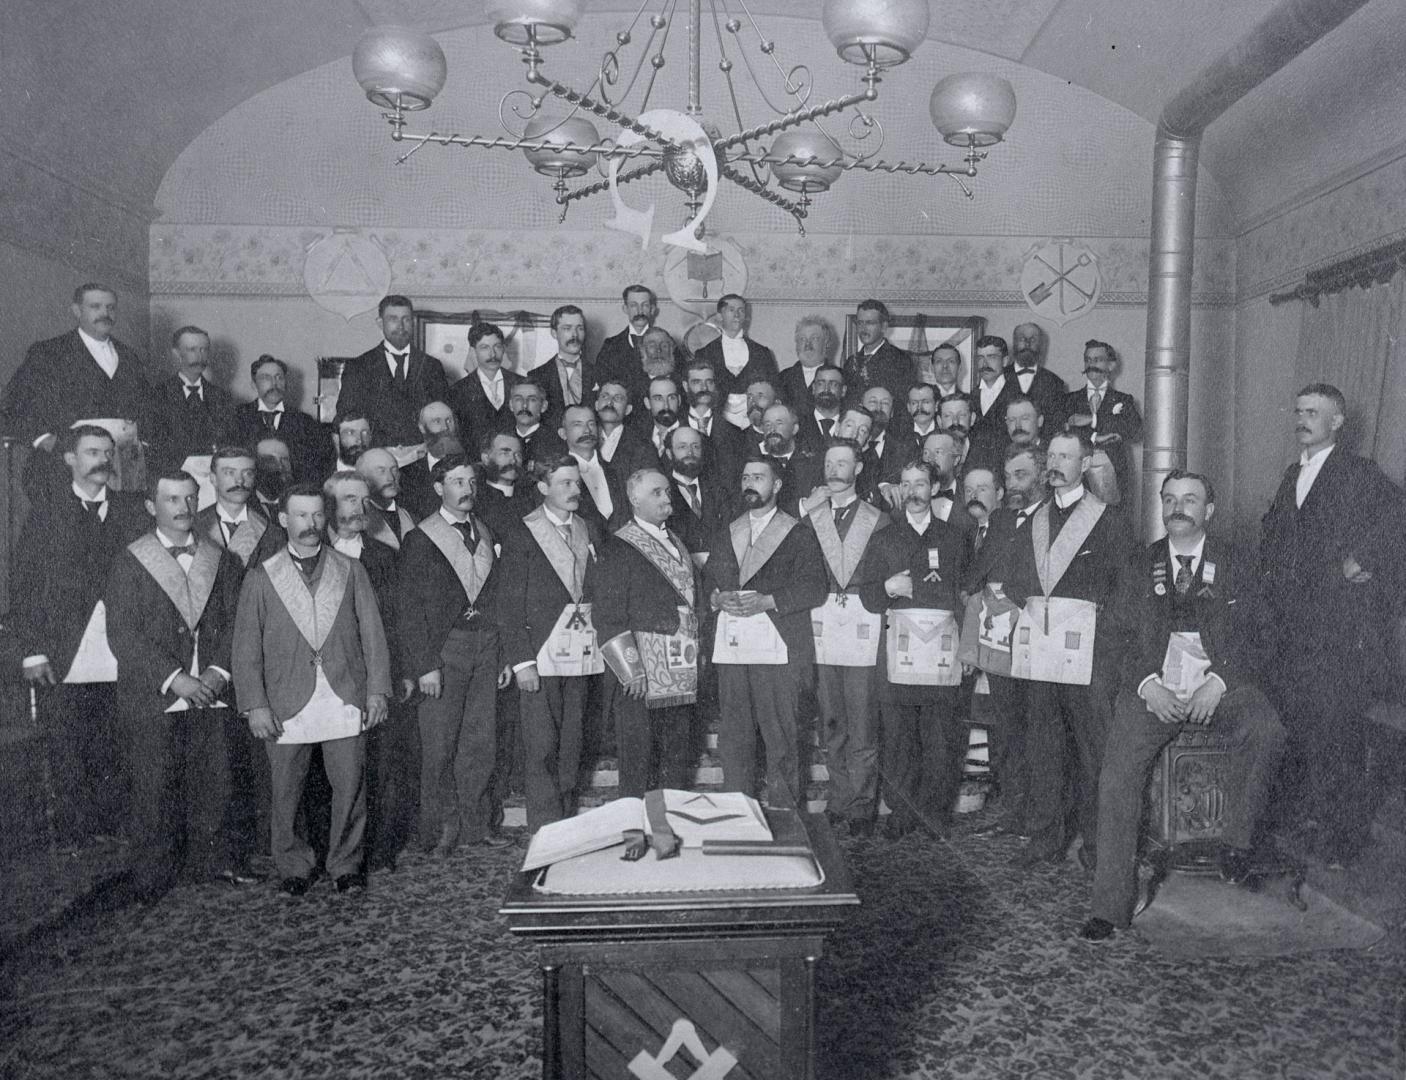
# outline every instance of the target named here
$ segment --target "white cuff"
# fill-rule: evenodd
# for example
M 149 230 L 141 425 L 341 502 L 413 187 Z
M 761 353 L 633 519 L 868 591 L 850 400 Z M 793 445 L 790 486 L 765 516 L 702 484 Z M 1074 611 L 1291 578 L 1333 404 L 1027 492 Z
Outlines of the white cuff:
M 47 657 L 44 653 L 25 657 L 22 662 L 22 668 L 36 667 L 49 662 Z
M 527 662 L 517 664 L 513 666 L 512 670 L 514 674 L 518 673 L 526 668 L 536 666 L 536 660 L 532 660 Z
M 1145 700 L 1143 693 L 1144 688 L 1150 683 L 1159 681 L 1159 677 L 1154 674 L 1146 677 L 1139 683 L 1135 694 L 1141 699 Z
M 52 433 L 44 433 L 37 437 L 32 444 L 32 448 L 37 449 L 44 440 L 50 437 Z
M 1212 671 L 1207 674 L 1208 680 L 1213 679 L 1220 683 L 1223 694 L 1229 690 L 1223 678 L 1217 673 Z
M 170 687 L 176 677 L 183 673 L 183 669 L 179 668 L 170 674 L 162 684 L 160 689 L 162 694 L 170 693 Z

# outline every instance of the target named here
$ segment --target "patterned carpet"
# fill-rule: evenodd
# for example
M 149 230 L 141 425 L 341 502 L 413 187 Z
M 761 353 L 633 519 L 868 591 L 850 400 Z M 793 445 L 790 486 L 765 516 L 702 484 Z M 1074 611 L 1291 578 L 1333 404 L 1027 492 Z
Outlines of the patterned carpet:
M 271 887 L 185 887 L 151 909 L 97 910 L 5 942 L 4 995 L 0 1000 L 0 1078 L 52 1077 L 528 1078 L 540 1075 L 538 979 L 531 949 L 511 937 L 496 912 L 523 848 L 461 854 L 444 863 L 408 855 L 395 875 L 377 873 L 363 896 L 338 896 L 324 880 L 302 901 L 283 900 Z M 1166 957 L 1132 933 L 1095 947 L 1073 938 L 1087 905 L 1087 883 L 1074 863 L 1032 872 L 1007 868 L 1014 842 L 978 839 L 965 823 L 951 841 L 919 840 L 902 850 L 880 840 L 844 844 L 865 905 L 832 941 L 820 976 L 822 1077 L 862 1080 L 908 1077 L 1011 1078 L 1339 1077 L 1363 1080 L 1406 1076 L 1403 1018 L 1406 957 L 1395 940 L 1373 950 L 1318 952 L 1294 957 L 1191 961 Z

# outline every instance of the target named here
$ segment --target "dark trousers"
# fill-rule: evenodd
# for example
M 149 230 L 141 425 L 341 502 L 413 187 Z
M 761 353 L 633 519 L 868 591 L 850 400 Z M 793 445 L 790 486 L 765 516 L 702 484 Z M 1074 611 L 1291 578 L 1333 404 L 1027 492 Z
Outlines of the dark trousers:
M 893 814 L 893 825 L 905 829 L 921 822 L 939 828 L 949 823 L 958 791 L 969 738 L 969 727 L 965 713 L 960 709 L 960 687 L 904 687 L 901 694 L 884 694 L 881 701 L 885 800 Z
M 228 867 L 229 855 L 222 826 L 229 789 L 229 764 L 226 745 L 225 709 L 192 709 L 180 712 L 128 717 L 124 725 L 131 782 L 131 882 L 139 895 L 153 895 L 172 886 L 180 874 L 201 881 Z
M 1073 820 L 1087 847 L 1096 847 L 1098 811 L 1098 779 L 1106 733 L 1111 719 L 1113 691 L 1109 673 L 1096 657 L 1090 686 L 1029 682 L 1025 751 L 1029 772 L 1029 797 L 1027 803 L 1027 823 L 1033 842 L 1053 854 L 1063 851 L 1069 840 L 1065 827 L 1065 809 L 1067 801 L 1074 805 Z
M 317 865 L 312 845 L 294 828 L 315 745 L 320 747 L 323 769 L 332 790 L 325 869 L 334 878 L 361 870 L 366 817 L 366 789 L 365 782 L 366 742 L 363 734 L 314 744 L 265 744 L 270 765 L 272 794 L 271 847 L 275 867 L 281 878 L 308 877 Z
M 640 797 L 653 788 L 687 789 L 699 757 L 694 732 L 695 706 L 690 704 L 650 708 L 643 698 L 635 699 L 628 696 L 612 671 L 605 675 L 606 715 L 614 717 L 620 796 Z
M 989 673 L 990 694 L 973 696 L 973 720 L 987 729 L 990 768 L 1000 789 L 1001 818 L 1004 825 L 1014 831 L 1023 834 L 1028 831 L 1027 810 L 1030 784 L 1026 745 L 1029 682 Z
M 392 704 L 385 721 L 366 732 L 367 778 L 367 827 L 366 838 L 367 862 L 370 867 L 393 866 L 398 855 L 407 845 L 415 832 L 419 799 L 421 750 L 416 708 L 408 704 Z
M 537 693 L 520 693 L 520 729 L 524 752 L 524 778 L 529 829 L 534 832 L 543 825 L 575 814 L 581 754 L 583 717 L 590 676 L 566 677 L 541 676 Z
M 1185 725 L 1163 724 L 1131 690 L 1119 692 L 1105 748 L 1100 779 L 1097 836 L 1098 863 L 1094 883 L 1092 914 L 1117 926 L 1129 925 L 1136 896 L 1136 852 L 1148 776 L 1162 748 L 1175 739 Z M 1230 846 L 1247 849 L 1253 844 L 1255 826 L 1264 809 L 1269 785 L 1277 769 L 1286 737 L 1272 706 L 1260 691 L 1248 685 L 1226 692 L 1211 719 L 1210 729 L 1232 740 L 1223 838 Z
M 496 753 L 491 795 L 494 826 L 502 825 L 504 806 L 514 791 L 521 792 L 523 788 L 523 756 L 519 728 L 520 706 L 518 690 L 514 680 L 505 688 L 498 691 L 495 699 L 496 727 Z
M 827 810 L 851 820 L 871 821 L 876 811 L 879 774 L 879 722 L 872 705 L 876 667 L 851 667 L 817 664 L 815 670 L 818 713 L 825 747 L 828 778 Z
M 718 746 L 727 789 L 754 795 L 758 731 L 765 749 L 767 768 L 767 798 L 770 806 L 804 807 L 804 787 L 801 782 L 797 736 L 797 713 L 804 678 L 801 665 L 718 664 L 717 668 L 719 703 Z M 803 665 L 807 676 L 812 665 Z
M 270 824 L 269 808 L 271 800 L 268 758 L 250 732 L 247 721 L 232 708 L 223 710 L 226 742 L 230 764 L 230 793 L 227 801 L 223 825 L 232 860 L 237 865 L 244 865 L 252 855 L 267 849 Z
M 39 689 L 37 702 L 52 779 L 56 838 L 63 844 L 78 843 L 98 834 L 114 836 L 128 825 L 129 783 L 116 721 L 115 683 L 74 683 Z
M 422 698 L 418 710 L 422 758 L 420 789 L 420 839 L 427 848 L 442 843 L 472 842 L 481 839 L 491 828 L 494 815 L 490 786 L 496 757 L 496 683 L 499 671 L 499 642 L 495 633 L 457 628 L 451 631 L 442 650 L 442 686 L 439 698 Z

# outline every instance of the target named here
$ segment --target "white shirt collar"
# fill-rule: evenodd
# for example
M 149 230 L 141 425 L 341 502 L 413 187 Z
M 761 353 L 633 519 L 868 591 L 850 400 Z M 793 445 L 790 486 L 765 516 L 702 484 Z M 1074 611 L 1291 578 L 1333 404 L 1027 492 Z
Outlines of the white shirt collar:
M 1177 555 L 1191 555 L 1192 561 L 1190 569 L 1194 576 L 1202 561 L 1203 554 L 1206 538 L 1204 531 L 1201 538 L 1190 552 L 1178 552 L 1170 537 L 1167 540 L 1171 564 L 1174 574 L 1179 565 Z
M 492 373 L 492 375 L 488 375 L 482 367 L 476 369 L 480 381 L 486 390 L 491 386 L 500 386 L 503 382 L 503 376 L 501 367 Z
M 751 535 L 754 541 L 766 528 L 770 524 L 777 512 L 778 507 L 774 504 L 769 511 L 759 517 L 748 511 L 748 519 Z
M 409 357 L 411 350 L 411 346 L 407 345 L 403 350 L 397 350 L 387 341 L 383 339 L 382 347 L 387 354 L 393 356 L 402 356 Z
M 910 526 L 920 535 L 925 534 L 931 523 L 932 519 L 932 514 L 930 510 L 925 512 L 920 518 L 914 518 L 911 513 L 905 512 L 905 516 Z
M 1085 489 L 1082 482 L 1069 491 L 1062 494 L 1055 493 L 1055 500 L 1061 509 L 1066 509 L 1085 495 Z
M 551 508 L 544 503 L 543 508 L 544 514 L 553 525 L 559 527 L 571 523 L 575 515 L 570 515 L 564 519 L 558 518 Z
M 87 333 L 82 327 L 78 327 L 78 331 L 81 339 L 86 348 L 91 352 L 94 350 L 111 350 L 115 351 L 111 338 L 104 340 L 100 340 Z
M 637 516 L 633 518 L 635 523 L 650 535 L 664 543 L 672 549 L 673 545 L 666 529 L 660 526 L 657 526 L 645 521 Z
M 487 485 L 503 494 L 505 497 L 512 498 L 514 494 L 514 486 L 506 484 L 501 481 L 492 481 Z
M 580 463 L 582 469 L 589 469 L 600 468 L 600 461 L 598 449 L 590 458 L 581 456 L 574 451 L 569 451 L 571 456 Z
M 1336 443 L 1330 443 L 1312 454 L 1302 450 L 1300 457 L 1300 467 L 1321 467 L 1322 463 L 1335 447 Z
M 246 522 L 249 517 L 249 513 L 247 504 L 241 507 L 238 515 L 231 517 L 217 501 L 216 506 L 217 515 L 220 521 L 225 523 L 242 524 Z
M 462 518 L 457 517 L 450 511 L 441 505 L 438 512 L 443 519 L 451 525 L 456 525 L 468 520 L 467 515 Z
M 75 482 L 71 485 L 74 493 L 78 498 L 86 502 L 97 502 L 102 503 L 108 501 L 108 487 L 105 485 L 100 488 L 96 496 L 90 497 L 81 490 Z
M 1086 396 L 1090 395 L 1096 392 L 1102 397 L 1106 397 L 1111 387 L 1106 383 L 1101 387 L 1097 387 L 1090 381 L 1086 380 L 1086 385 L 1085 390 Z
M 670 475 L 674 482 L 681 487 L 686 488 L 700 484 L 700 478 L 691 478 L 683 476 L 675 471 Z
M 203 376 L 197 377 L 195 382 L 188 381 L 184 373 L 177 372 L 178 377 L 183 389 L 193 389 L 199 391 L 203 391 L 203 385 L 204 381 Z
M 162 546 L 168 550 L 172 549 L 178 545 L 163 533 L 159 527 L 155 531 L 156 535 Z M 193 531 L 185 543 L 188 544 L 197 542 Z
M 842 500 L 838 500 L 832 495 L 829 500 L 832 509 L 842 509 L 847 507 L 858 500 L 858 495 L 853 491 L 851 491 L 849 497 Z
M 534 424 L 529 428 L 525 430 L 519 430 L 515 429 L 516 434 L 521 438 L 525 438 L 530 436 L 538 430 L 541 426 L 540 422 Z
M 260 413 L 281 413 L 285 411 L 285 403 L 280 400 L 279 404 L 271 408 L 267 406 L 261 398 L 257 398 L 257 408 Z
M 364 546 L 363 536 L 359 533 L 349 537 L 337 536 L 332 545 L 335 550 L 352 558 L 359 559 Z

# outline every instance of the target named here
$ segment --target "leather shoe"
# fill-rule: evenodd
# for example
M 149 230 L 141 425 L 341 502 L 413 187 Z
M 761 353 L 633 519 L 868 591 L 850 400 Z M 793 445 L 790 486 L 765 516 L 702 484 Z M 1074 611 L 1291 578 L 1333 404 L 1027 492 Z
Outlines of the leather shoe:
M 289 877 L 281 880 L 278 887 L 280 893 L 291 898 L 303 897 L 307 893 L 312 883 L 311 877 Z
M 341 875 L 336 878 L 334 883 L 337 893 L 346 893 L 352 891 L 363 891 L 366 887 L 366 876 L 364 872 L 357 871 Z
M 265 876 L 250 869 L 242 867 L 231 867 L 216 871 L 213 876 L 217 880 L 223 881 L 236 886 L 242 886 L 260 883 L 265 880 Z
M 1249 878 L 1253 869 L 1252 851 L 1228 846 L 1222 849 L 1219 858 L 1219 874 L 1225 882 L 1235 885 L 1244 884 Z
M 1090 942 L 1104 942 L 1112 939 L 1117 934 L 1117 929 L 1109 921 L 1096 917 L 1092 917 L 1085 922 L 1078 933 L 1078 937 L 1082 940 Z

